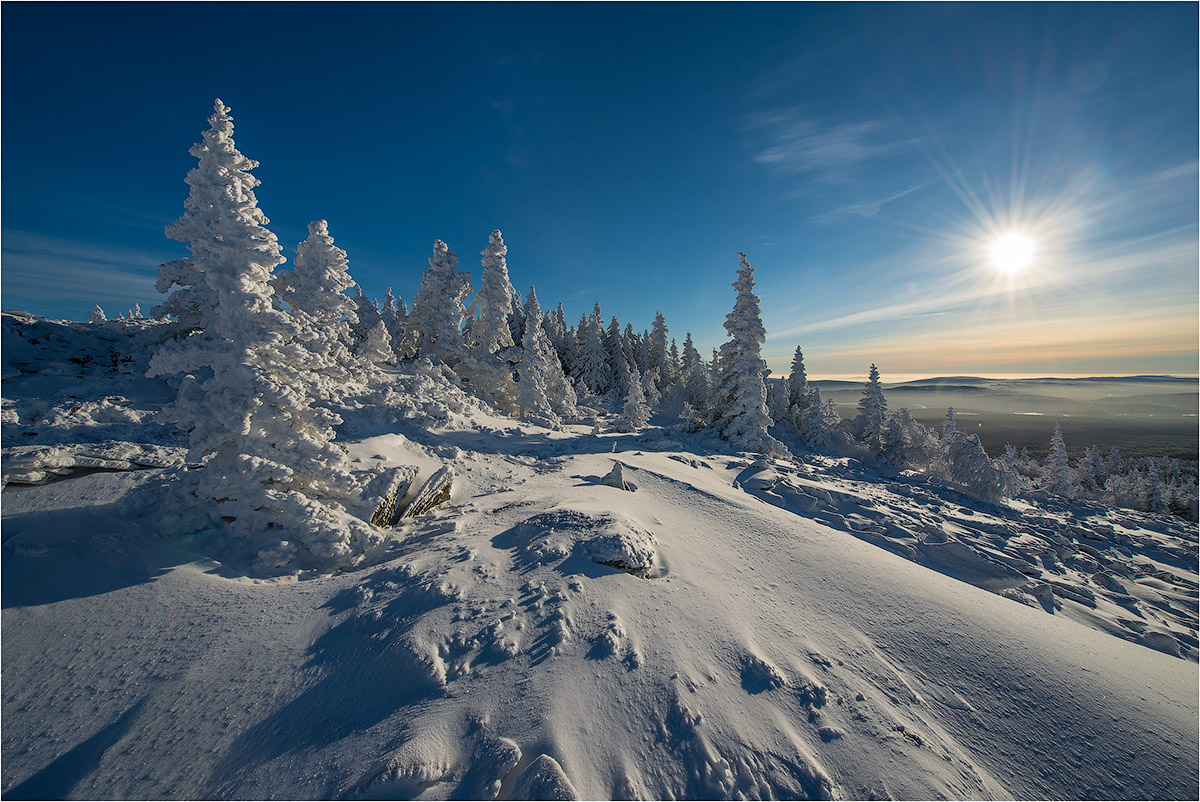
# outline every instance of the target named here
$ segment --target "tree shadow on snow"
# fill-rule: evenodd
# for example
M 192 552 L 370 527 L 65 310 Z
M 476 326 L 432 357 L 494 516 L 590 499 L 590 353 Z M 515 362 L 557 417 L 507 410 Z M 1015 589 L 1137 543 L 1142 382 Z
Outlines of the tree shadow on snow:
M 144 697 L 130 708 L 115 721 L 73 748 L 21 783 L 3 794 L 3 800 L 51 800 L 66 799 L 77 784 L 95 769 L 105 752 L 124 736 L 145 702 Z
M 376 571 L 357 585 L 344 589 L 323 606 L 332 617 L 367 604 L 369 609 L 359 609 L 321 635 L 309 649 L 309 659 L 303 668 L 312 682 L 287 704 L 241 734 L 212 773 L 202 796 L 217 799 L 236 795 L 247 773 L 281 756 L 332 743 L 375 726 L 402 709 L 444 695 L 444 688 L 430 665 L 413 651 L 406 639 L 414 622 L 426 613 L 451 601 L 436 589 L 414 580 L 399 568 L 385 568 Z
M 3 559 L 0 563 L 0 604 L 3 608 L 28 607 L 93 596 L 152 581 L 176 566 L 196 557 L 149 539 L 138 526 L 123 519 L 116 504 L 66 510 L 34 511 L 5 517 Z

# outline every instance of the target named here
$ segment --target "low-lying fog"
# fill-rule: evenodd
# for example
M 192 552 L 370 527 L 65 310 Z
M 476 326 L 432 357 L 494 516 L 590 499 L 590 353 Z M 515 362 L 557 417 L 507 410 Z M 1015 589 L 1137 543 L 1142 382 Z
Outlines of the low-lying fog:
M 1072 459 L 1079 457 L 1087 446 L 1095 444 L 1104 452 L 1115 445 L 1127 457 L 1167 455 L 1185 460 L 1198 458 L 1198 381 L 1194 378 L 1147 376 L 1137 377 L 1069 379 L 992 379 L 973 377 L 951 377 L 927 379 L 884 386 L 889 409 L 908 407 L 916 419 L 940 431 L 947 407 L 954 407 L 958 429 L 977 434 L 992 457 L 1000 455 L 1006 441 L 1038 458 L 1044 458 L 1055 422 L 1060 424 Z M 835 399 L 843 417 L 853 417 L 863 384 L 839 381 L 816 381 L 824 397 Z

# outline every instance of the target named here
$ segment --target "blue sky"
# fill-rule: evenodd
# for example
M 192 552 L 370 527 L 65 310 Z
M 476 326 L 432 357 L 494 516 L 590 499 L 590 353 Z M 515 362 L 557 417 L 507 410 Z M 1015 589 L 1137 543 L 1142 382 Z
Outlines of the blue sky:
M 83 320 L 97 301 L 110 313 L 157 304 L 156 265 L 187 253 L 161 230 L 181 213 L 191 156 L 216 96 L 232 107 L 239 150 L 260 162 L 258 199 L 290 259 L 311 219 L 325 218 L 366 294 L 381 297 L 386 286 L 411 301 L 435 239 L 445 239 L 477 281 L 489 230 L 504 230 L 513 284 L 524 291 L 534 282 L 544 308 L 561 300 L 572 322 L 599 300 L 605 314 L 646 329 L 659 309 L 679 342 L 689 330 L 705 353 L 722 341 L 740 249 L 755 267 L 772 369 L 784 372 L 798 343 L 813 375 L 863 375 L 873 361 L 887 378 L 911 375 L 1197 373 L 1197 4 L 390 4 L 64 4 L 5 3 L 2 8 L 3 228 L 0 280 L 4 308 Z M 987 257 L 992 240 L 1014 230 L 1035 242 L 1034 261 L 1016 277 L 998 272 Z

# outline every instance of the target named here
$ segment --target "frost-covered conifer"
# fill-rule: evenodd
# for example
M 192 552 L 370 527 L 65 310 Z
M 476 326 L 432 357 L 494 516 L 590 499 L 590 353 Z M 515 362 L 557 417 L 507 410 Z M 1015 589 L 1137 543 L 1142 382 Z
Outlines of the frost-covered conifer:
M 744 253 L 739 253 L 740 265 L 737 279 L 732 285 L 737 292 L 733 310 L 727 315 L 724 326 L 731 339 L 720 348 L 721 373 L 719 381 L 712 391 L 712 424 L 722 437 L 742 449 L 783 455 L 787 450 L 766 432 L 771 424 L 766 405 L 766 390 L 762 377 L 767 367 L 761 356 L 761 346 L 767 336 L 762 323 L 758 297 L 754 292 L 753 270 Z
M 107 319 L 101 307 L 97 303 L 94 308 L 89 319 L 90 323 L 96 324 L 105 322 Z
M 355 317 L 349 326 L 353 340 L 359 348 L 374 328 L 376 324 L 382 322 L 382 317 L 376 302 L 363 294 L 361 286 L 355 285 L 355 295 L 353 299 Z
M 462 328 L 465 315 L 465 301 L 471 291 L 470 272 L 457 273 L 458 257 L 442 240 L 436 240 L 429 266 L 423 275 L 421 287 L 415 297 L 409 318 L 408 335 L 414 339 L 416 352 L 422 356 L 438 359 L 451 367 L 463 358 L 465 350 L 462 334 Z
M 929 474 L 977 498 L 993 502 L 999 501 L 1008 491 L 1004 481 L 1006 475 L 989 457 L 975 434 L 969 435 L 960 431 L 952 431 L 941 440 L 942 458 L 930 466 Z
M 509 324 L 512 304 L 511 288 L 506 261 L 507 248 L 503 240 L 501 231 L 497 229 L 490 233 L 488 246 L 481 252 L 483 269 L 480 288 L 476 297 L 478 316 L 472 327 L 471 350 L 476 359 L 488 359 L 503 350 L 515 345 Z
M 705 412 L 708 408 L 709 386 L 709 373 L 693 343 L 690 331 L 686 336 L 681 361 L 681 383 L 684 388 L 686 401 L 699 413 Z
M 820 393 L 819 387 L 812 386 L 809 392 L 807 404 L 793 409 L 799 411 L 799 418 L 797 424 L 802 441 L 809 450 L 816 452 L 826 449 L 830 445 L 831 435 L 831 429 L 825 419 L 825 406 Z
M 907 462 L 909 442 L 898 415 L 889 415 L 880 433 L 878 440 L 878 447 L 876 453 L 881 464 L 894 467 L 901 467 Z M 900 412 L 909 412 L 906 408 Z
M 170 293 L 163 303 L 151 309 L 155 316 L 172 315 L 185 332 L 203 329 L 208 322 L 219 299 L 213 286 L 223 280 L 205 281 L 205 272 L 210 266 L 224 261 L 230 248 L 222 238 L 225 229 L 241 227 L 245 223 L 265 227 L 269 221 L 259 208 L 253 190 L 260 182 L 251 173 L 259 164 L 238 152 L 233 139 L 233 122 L 227 107 L 218 99 L 214 105 L 214 113 L 209 119 L 210 127 L 189 151 L 199 162 L 185 177 L 190 189 L 183 216 L 166 227 L 166 236 L 189 245 L 191 255 L 159 266 L 156 288 L 160 293 Z M 243 246 L 262 255 L 265 261 L 277 258 L 279 246 L 273 235 L 259 243 L 248 242 Z
M 612 383 L 608 359 L 604 342 L 605 337 L 602 319 L 597 324 L 597 315 L 599 311 L 598 302 L 592 318 L 586 321 L 586 338 L 576 358 L 576 377 L 591 393 L 602 395 L 610 390 Z M 582 320 L 580 326 L 585 326 Z
M 793 407 L 802 406 L 808 401 L 808 385 L 801 347 L 797 345 L 791 365 L 791 371 L 787 380 L 787 396 L 789 405 Z
M 375 324 L 359 346 L 358 353 L 360 358 L 372 364 L 394 364 L 396 359 L 391 338 L 383 321 L 381 320 Z
M 312 221 L 308 227 L 309 237 L 297 247 L 294 269 L 288 273 L 285 280 L 275 285 L 286 287 L 283 299 L 292 309 L 292 317 L 298 329 L 297 337 L 311 356 L 308 367 L 321 378 L 321 384 L 313 390 L 314 397 L 321 402 L 345 396 L 348 380 L 360 369 L 348 347 L 354 340 L 350 328 L 358 322 L 354 303 L 343 292 L 355 284 L 348 272 L 347 252 L 335 245 L 325 220 Z
M 666 370 L 668 362 L 668 341 L 667 337 L 668 331 L 664 317 L 661 312 L 657 312 L 652 325 L 648 345 L 649 369 L 658 369 L 660 377 L 667 377 Z
M 353 523 L 334 501 L 355 487 L 345 454 L 332 443 L 338 415 L 313 405 L 309 391 L 318 381 L 309 367 L 311 356 L 298 342 L 298 327 L 289 315 L 274 306 L 270 272 L 284 261 L 275 235 L 271 233 L 250 189 L 258 183 L 247 173 L 255 164 L 232 149 L 232 123 L 226 107 L 218 100 L 204 142 L 191 149 L 201 162 L 187 177 L 192 189 L 182 219 L 168 228 L 169 236 L 186 235 L 192 247 L 192 283 L 186 299 L 205 298 L 210 305 L 201 316 L 188 318 L 203 324 L 203 333 L 164 344 L 151 360 L 149 375 L 212 373 L 198 384 L 199 392 L 181 393 L 176 402 L 176 419 L 190 426 L 191 460 L 207 460 L 189 488 L 213 522 L 249 539 L 258 548 L 262 567 L 274 569 L 297 561 L 303 566 L 326 567 L 348 563 L 363 546 L 367 530 Z M 192 314 L 182 306 L 174 307 L 187 316 Z M 211 205 L 200 210 L 200 199 Z
M 518 403 L 521 417 L 557 424 L 560 416 L 570 416 L 575 414 L 576 395 L 566 378 L 548 337 L 541 327 L 541 312 L 534 287 L 531 285 L 524 309 L 525 324 L 522 342 L 522 360 L 518 368 Z
M 624 397 L 628 395 L 632 374 L 625 354 L 619 321 L 613 315 L 607 332 L 606 347 L 608 354 L 610 374 L 613 378 L 612 392 L 619 397 Z
M 1050 450 L 1046 464 L 1045 489 L 1052 493 L 1070 498 L 1074 496 L 1074 486 L 1067 452 L 1060 426 L 1056 422 L 1054 431 L 1050 443 Z
M 393 294 L 391 287 L 387 287 L 383 303 L 379 308 L 379 315 L 386 328 L 391 340 L 397 340 L 402 339 L 405 320 L 407 316 L 407 310 L 402 299 L 397 300 Z
M 650 411 L 643 394 L 643 387 L 644 379 L 638 376 L 635 368 L 630 385 L 630 390 L 625 399 L 623 410 L 614 423 L 614 427 L 617 431 L 632 432 L 646 425 L 650 418 Z
M 764 376 L 764 382 L 767 389 L 767 403 L 769 415 L 775 425 L 790 423 L 792 418 L 788 401 L 788 389 L 785 381 L 768 381 Z
M 943 426 L 943 431 L 942 436 L 947 437 L 952 432 L 957 431 L 953 407 L 948 407 Z
M 672 382 L 679 381 L 681 367 L 680 352 L 675 338 L 672 338 L 667 358 L 666 374 Z
M 882 428 L 887 406 L 880 381 L 880 375 L 876 366 L 871 364 L 868 381 L 865 385 L 858 406 L 858 413 L 854 420 L 855 431 L 860 440 L 870 445 L 874 445 Z

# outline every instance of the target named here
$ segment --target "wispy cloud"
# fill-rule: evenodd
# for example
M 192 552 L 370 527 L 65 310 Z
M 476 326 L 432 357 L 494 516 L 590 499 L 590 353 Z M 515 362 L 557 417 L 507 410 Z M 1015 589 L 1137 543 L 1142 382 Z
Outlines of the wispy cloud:
M 162 254 L 130 249 L 88 245 L 64 239 L 43 236 L 24 231 L 4 230 L 2 240 L 3 270 L 0 274 L 0 286 L 6 299 L 56 301 L 127 304 L 156 297 L 155 283 L 157 266 L 166 260 Z
M 896 137 L 893 126 L 874 120 L 840 121 L 805 114 L 802 108 L 769 111 L 753 115 L 747 120 L 746 130 L 765 139 L 765 143 L 754 156 L 753 160 L 782 175 L 801 175 L 830 183 L 842 183 L 850 179 L 858 170 L 886 157 L 914 150 L 918 144 L 908 136 Z

